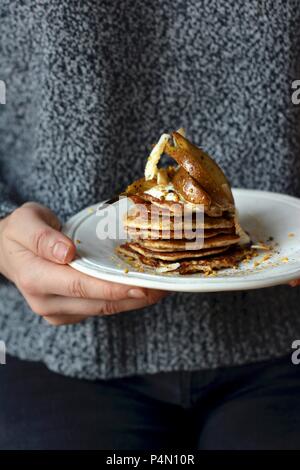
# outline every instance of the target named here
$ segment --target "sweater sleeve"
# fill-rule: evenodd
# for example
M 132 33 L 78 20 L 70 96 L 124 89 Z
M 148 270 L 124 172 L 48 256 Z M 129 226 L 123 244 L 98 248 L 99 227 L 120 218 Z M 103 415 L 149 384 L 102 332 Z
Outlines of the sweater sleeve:
M 18 206 L 13 200 L 10 196 L 10 192 L 8 188 L 5 184 L 0 181 L 0 219 L 1 219 L 5 217 L 15 210 Z

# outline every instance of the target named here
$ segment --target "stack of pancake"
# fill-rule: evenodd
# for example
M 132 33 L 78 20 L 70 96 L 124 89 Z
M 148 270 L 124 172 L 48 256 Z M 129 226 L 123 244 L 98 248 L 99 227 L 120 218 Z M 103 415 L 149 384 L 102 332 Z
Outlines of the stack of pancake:
M 187 140 L 181 132 L 175 132 L 171 135 L 165 133 L 153 149 L 146 165 L 145 176 L 128 187 L 125 193 L 134 203 L 125 216 L 124 224 L 130 240 L 117 248 L 117 252 L 123 259 L 137 267 L 148 267 L 158 272 L 177 272 L 182 275 L 200 272 L 212 274 L 217 270 L 236 266 L 241 260 L 250 255 L 249 237 L 240 226 L 230 186 L 223 172 L 207 154 Z M 166 153 L 174 159 L 179 166 L 159 169 L 157 165 L 162 153 Z

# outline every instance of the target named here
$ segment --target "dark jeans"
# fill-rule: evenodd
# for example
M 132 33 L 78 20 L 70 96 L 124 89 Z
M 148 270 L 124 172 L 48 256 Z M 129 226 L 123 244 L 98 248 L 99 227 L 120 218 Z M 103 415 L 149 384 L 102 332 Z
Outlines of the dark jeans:
M 0 366 L 0 449 L 66 449 L 149 450 L 168 449 L 172 450 L 221 449 L 300 449 L 300 366 L 293 365 L 289 355 L 285 357 L 251 365 L 192 372 L 184 371 L 92 382 L 65 377 L 51 372 L 43 364 L 21 361 L 8 356 L 6 366 Z

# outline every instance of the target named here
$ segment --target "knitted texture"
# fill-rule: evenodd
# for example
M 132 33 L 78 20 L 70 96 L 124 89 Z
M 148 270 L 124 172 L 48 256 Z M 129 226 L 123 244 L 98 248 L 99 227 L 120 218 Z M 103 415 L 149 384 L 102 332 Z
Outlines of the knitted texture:
M 300 196 L 300 155 L 299 108 L 291 104 L 291 81 L 300 77 L 300 3 L 294 0 L 162 0 L 113 2 L 109 0 L 39 0 L 2 0 L 0 7 L 0 77 L 7 85 L 7 104 L 0 107 L 0 218 L 25 201 L 34 200 L 52 208 L 63 221 L 84 207 L 113 195 L 142 174 L 151 146 L 162 132 L 184 126 L 193 141 L 211 153 L 224 170 L 233 186 L 270 190 Z M 0 339 L 6 341 L 8 352 L 25 359 L 42 360 L 52 369 L 67 375 L 95 379 L 182 369 L 189 370 L 233 365 L 262 360 L 289 352 L 293 339 L 300 336 L 300 291 L 286 286 L 255 291 L 211 294 L 173 294 L 152 308 L 107 317 L 91 318 L 79 324 L 57 328 L 47 325 L 43 319 L 32 313 L 16 288 L 3 279 L 0 283 Z

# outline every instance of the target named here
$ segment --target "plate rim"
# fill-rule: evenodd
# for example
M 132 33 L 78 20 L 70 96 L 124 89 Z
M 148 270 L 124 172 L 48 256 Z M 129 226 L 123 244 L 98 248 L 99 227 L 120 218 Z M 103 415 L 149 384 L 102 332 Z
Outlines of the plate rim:
M 171 275 L 162 276 L 153 273 L 138 273 L 134 271 L 124 272 L 110 272 L 110 268 L 91 266 L 87 266 L 88 261 L 84 258 L 80 258 L 72 261 L 69 265 L 78 271 L 99 279 L 129 285 L 178 292 L 218 292 L 244 290 L 272 287 L 280 284 L 284 284 L 300 277 L 300 261 L 298 267 L 284 274 L 276 274 L 270 275 L 265 279 L 239 279 L 238 277 L 232 278 L 206 278 L 189 275 L 183 277 Z M 81 224 L 88 218 L 94 215 L 97 208 L 107 200 L 104 200 L 88 206 L 72 216 L 62 227 L 62 231 L 74 241 L 73 235 Z M 300 209 L 300 198 L 286 194 L 277 192 L 266 191 L 258 189 L 240 188 L 232 188 L 234 197 L 239 193 L 247 194 L 255 192 L 258 196 L 278 200 Z M 184 282 L 180 283 L 180 280 L 185 281 L 193 279 L 199 281 L 194 283 Z M 140 277 L 136 274 L 146 274 Z M 172 277 L 172 282 L 168 279 Z

